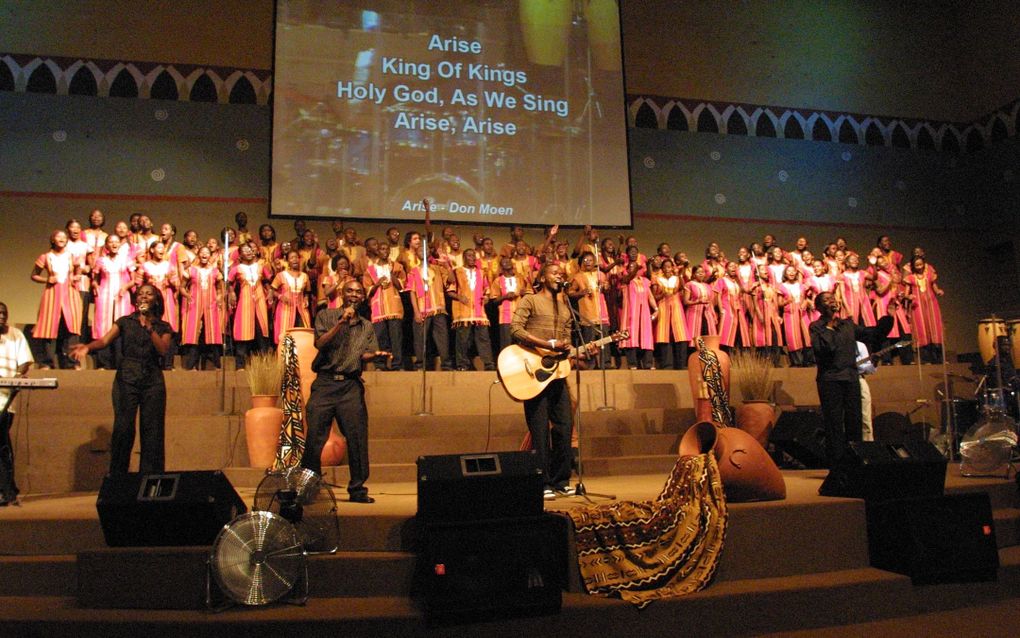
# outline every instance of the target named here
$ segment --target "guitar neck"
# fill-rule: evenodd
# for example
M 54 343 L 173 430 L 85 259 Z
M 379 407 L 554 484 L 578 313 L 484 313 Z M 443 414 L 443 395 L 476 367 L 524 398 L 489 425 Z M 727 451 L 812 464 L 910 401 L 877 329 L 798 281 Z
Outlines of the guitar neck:
M 600 347 L 612 342 L 615 340 L 615 335 L 611 335 L 585 344 L 584 346 L 572 348 L 568 356 L 575 357 L 579 355 L 583 351 L 581 350 L 589 345 L 593 345 Z

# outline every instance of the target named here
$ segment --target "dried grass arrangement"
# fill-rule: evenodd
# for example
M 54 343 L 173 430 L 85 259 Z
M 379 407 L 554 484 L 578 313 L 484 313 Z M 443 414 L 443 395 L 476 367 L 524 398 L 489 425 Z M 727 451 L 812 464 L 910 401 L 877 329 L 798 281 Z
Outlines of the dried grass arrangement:
M 736 382 L 744 401 L 772 401 L 775 383 L 773 378 L 774 366 L 770 358 L 747 350 L 735 350 L 730 353 L 732 364 L 732 369 L 736 378 Z
M 245 370 L 251 394 L 256 395 L 279 395 L 282 381 L 283 367 L 275 352 L 270 351 L 250 355 L 247 359 Z

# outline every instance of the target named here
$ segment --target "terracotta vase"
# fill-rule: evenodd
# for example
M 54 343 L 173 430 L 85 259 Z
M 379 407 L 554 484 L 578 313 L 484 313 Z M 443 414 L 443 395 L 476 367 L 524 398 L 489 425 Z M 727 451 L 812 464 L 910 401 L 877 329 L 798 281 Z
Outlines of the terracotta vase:
M 250 467 L 263 469 L 272 466 L 276 457 L 277 450 L 283 419 L 283 410 L 277 407 L 278 395 L 253 395 L 251 399 L 253 407 L 245 412 L 245 433 Z
M 335 426 L 331 426 L 330 435 L 324 447 L 320 457 L 322 467 L 333 466 L 338 466 L 342 464 L 346 456 L 347 450 L 347 446 L 346 439 L 340 434 Z
M 688 375 L 693 401 L 694 399 L 696 421 L 712 421 L 712 406 L 703 376 L 702 365 L 698 357 L 700 352 L 696 349 L 688 358 Z M 720 349 L 720 337 L 716 335 L 706 335 L 702 337 L 706 347 L 714 352 L 718 358 L 722 374 L 723 386 L 729 394 L 730 382 L 730 359 L 728 354 Z
M 771 402 L 763 400 L 748 400 L 737 407 L 735 418 L 737 427 L 754 437 L 762 447 L 766 447 L 772 430 L 777 420 L 777 412 Z
M 682 438 L 679 447 L 679 454 L 683 456 L 701 454 L 712 451 L 717 461 L 727 500 L 731 502 L 781 500 L 786 498 L 786 486 L 781 473 L 764 448 L 749 434 L 737 428 L 720 427 L 710 422 L 698 422 L 689 428 Z

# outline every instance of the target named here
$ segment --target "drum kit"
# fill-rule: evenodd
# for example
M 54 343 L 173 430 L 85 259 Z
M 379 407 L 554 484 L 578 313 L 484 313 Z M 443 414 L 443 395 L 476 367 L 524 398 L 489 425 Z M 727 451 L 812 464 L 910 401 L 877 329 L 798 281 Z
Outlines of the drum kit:
M 946 378 L 945 390 L 940 398 L 942 405 L 942 429 L 934 443 L 951 459 L 957 445 L 961 464 L 961 474 L 965 476 L 984 476 L 1007 475 L 1014 462 L 1019 459 L 1017 445 L 1020 432 L 1020 379 L 1016 373 L 1020 363 L 1020 320 L 1005 321 L 993 316 L 978 322 L 978 339 L 982 362 L 979 379 L 953 373 L 936 373 L 931 376 Z M 958 380 L 976 384 L 972 399 L 955 397 L 953 393 L 953 383 Z

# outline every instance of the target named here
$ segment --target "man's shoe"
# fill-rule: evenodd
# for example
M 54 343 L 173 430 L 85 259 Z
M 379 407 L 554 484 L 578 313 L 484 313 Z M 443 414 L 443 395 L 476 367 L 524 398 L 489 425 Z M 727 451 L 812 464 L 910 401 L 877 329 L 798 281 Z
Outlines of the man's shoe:
M 556 493 L 553 489 L 549 488 L 545 488 L 543 494 L 543 500 L 554 500 L 556 497 Z
M 576 492 L 575 488 L 568 485 L 567 486 L 559 487 L 555 488 L 555 493 L 560 496 L 574 496 Z
M 375 502 L 374 498 L 366 494 L 359 494 L 357 495 L 353 495 L 349 497 L 350 502 L 359 503 L 370 504 Z

